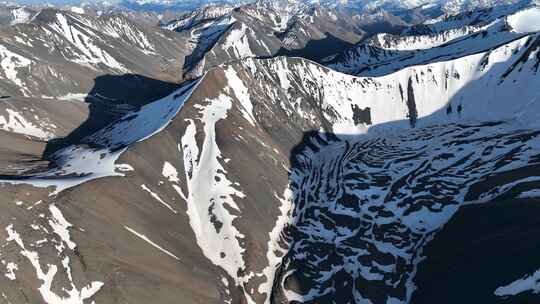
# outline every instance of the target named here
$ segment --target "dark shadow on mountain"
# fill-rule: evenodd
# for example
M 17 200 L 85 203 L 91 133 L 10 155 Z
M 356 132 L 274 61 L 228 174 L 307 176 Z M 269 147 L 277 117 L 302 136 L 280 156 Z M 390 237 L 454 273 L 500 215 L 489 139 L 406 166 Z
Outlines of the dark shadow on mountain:
M 212 49 L 216 44 L 220 40 L 222 33 L 230 29 L 235 24 L 224 24 L 212 27 L 213 32 L 207 33 L 198 33 L 202 36 L 198 38 L 198 41 L 191 41 L 192 43 L 196 43 L 195 49 L 188 55 L 185 58 L 183 69 L 184 73 L 184 77 L 187 77 L 192 70 L 195 69 L 200 62 L 204 57 L 208 51 Z M 196 36 L 197 32 L 191 34 Z
M 434 19 L 444 15 L 444 11 L 442 5 L 436 5 L 432 6 L 428 6 L 426 7 L 422 6 L 410 9 L 404 10 L 390 10 L 390 13 L 400 18 L 404 21 L 410 24 L 419 24 L 425 21 L 430 19 Z
M 326 37 L 322 39 L 318 40 L 310 40 L 303 49 L 291 50 L 285 48 L 281 48 L 273 57 L 281 56 L 306 58 L 307 59 L 318 62 L 327 57 L 341 52 L 354 46 L 354 44 L 344 40 L 342 40 L 328 33 L 325 33 Z
M 402 33 L 402 32 L 410 26 L 406 25 L 400 25 L 390 22 L 376 22 L 374 23 L 361 25 L 362 30 L 366 32 L 368 37 L 372 37 L 378 34 L 384 33 L 394 35 L 398 35 Z
M 415 281 L 419 288 L 414 294 L 411 303 L 430 304 L 436 299 L 439 304 L 470 303 L 538 303 L 540 295 L 534 295 L 530 290 L 514 297 L 501 298 L 495 295 L 495 289 L 505 286 L 527 275 L 533 275 L 540 267 L 539 257 L 540 251 L 540 220 L 536 215 L 540 214 L 540 199 L 516 199 L 463 207 L 425 249 L 424 253 L 427 259 L 421 263 Z
M 89 112 L 87 120 L 65 137 L 53 140 L 48 143 L 43 155 L 43 159 L 48 159 L 57 151 L 70 145 L 79 144 L 83 138 L 92 134 L 104 127 L 117 120 L 127 113 L 138 110 L 140 107 L 164 97 L 172 93 L 179 85 L 175 83 L 167 82 L 135 74 L 126 74 L 122 75 L 106 75 L 97 77 L 94 81 L 94 85 L 86 97 L 85 102 L 89 104 Z

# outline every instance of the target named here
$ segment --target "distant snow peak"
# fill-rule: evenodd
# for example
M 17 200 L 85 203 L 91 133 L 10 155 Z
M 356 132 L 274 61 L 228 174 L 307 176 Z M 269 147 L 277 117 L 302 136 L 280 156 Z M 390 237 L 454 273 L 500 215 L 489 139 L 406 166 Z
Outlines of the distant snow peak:
M 85 14 L 85 9 L 82 7 L 81 7 L 74 6 L 70 8 L 70 11 L 77 14 Z
M 279 16 L 279 20 L 275 20 L 278 22 L 276 29 L 279 32 L 284 31 L 287 27 L 290 21 L 301 9 L 302 5 L 310 1 L 281 0 L 274 1 L 264 0 L 257 1 L 257 6 L 264 9 L 268 9 L 272 11 Z
M 136 3 L 140 5 L 151 4 L 170 4 L 174 3 L 174 1 L 168 0 L 137 0 Z
M 366 5 L 366 9 L 374 9 L 387 7 L 392 8 L 410 9 L 430 4 L 435 4 L 441 2 L 440 0 L 377 0 L 373 1 L 369 1 Z M 347 2 L 352 2 L 351 0 Z
M 19 24 L 21 23 L 25 23 L 31 20 L 32 16 L 32 13 L 27 9 L 23 7 L 21 7 L 15 9 L 11 11 L 12 17 L 11 25 Z
M 527 2 L 527 0 L 450 0 L 446 1 L 440 1 L 443 5 L 445 11 L 450 14 L 457 14 L 464 11 L 469 11 L 478 9 L 482 9 L 499 6 L 518 4 Z

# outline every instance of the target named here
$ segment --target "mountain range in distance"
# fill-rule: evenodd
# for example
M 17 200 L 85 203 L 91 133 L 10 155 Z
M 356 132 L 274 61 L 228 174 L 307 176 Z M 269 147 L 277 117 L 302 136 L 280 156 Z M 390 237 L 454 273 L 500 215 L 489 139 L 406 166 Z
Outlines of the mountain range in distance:
M 98 2 L 45 4 L 4 3 L 0 5 L 0 303 L 86 304 L 126 303 L 235 304 L 307 303 L 372 304 L 539 303 L 540 295 L 539 231 L 540 173 L 540 2 L 531 0 L 371 1 L 196 1 L 127 0 L 111 3 Z

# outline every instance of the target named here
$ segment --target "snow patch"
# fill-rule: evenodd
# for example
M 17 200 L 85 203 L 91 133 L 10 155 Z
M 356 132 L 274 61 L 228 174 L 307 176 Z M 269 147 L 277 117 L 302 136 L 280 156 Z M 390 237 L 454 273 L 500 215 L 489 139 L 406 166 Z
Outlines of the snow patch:
M 229 68 L 225 70 L 225 74 L 228 81 L 229 86 L 233 91 L 236 96 L 240 102 L 240 109 L 245 119 L 249 121 L 254 127 L 256 123 L 253 112 L 253 105 L 247 88 L 242 80 L 238 76 L 236 72 L 233 67 L 229 67 Z
M 28 10 L 23 7 L 21 7 L 11 11 L 12 18 L 11 25 L 13 25 L 22 23 L 26 23 L 31 20 L 32 15 Z
M 124 226 L 125 229 L 136 236 L 162 252 L 176 260 L 180 261 L 180 258 L 173 254 L 169 251 L 163 248 L 152 241 L 149 238 L 142 234 L 138 232 L 127 226 Z
M 510 25 L 515 32 L 524 33 L 535 32 L 540 31 L 540 7 L 532 7 L 534 8 L 527 9 L 519 12 L 513 15 L 508 17 L 508 21 Z
M 221 95 L 217 99 L 207 100 L 208 105 L 200 108 L 201 116 L 200 120 L 204 125 L 204 139 L 201 152 L 196 142 L 197 130 L 194 120 L 190 120 L 181 141 L 188 191 L 187 202 L 188 208 L 187 213 L 198 244 L 207 258 L 213 263 L 224 269 L 231 277 L 236 279 L 237 286 L 241 283 L 238 273 L 239 269 L 245 269 L 245 264 L 243 258 L 244 249 L 241 244 L 244 237 L 232 222 L 239 216 L 232 214 L 230 210 L 241 212 L 234 199 L 246 197 L 227 177 L 225 168 L 221 164 L 223 160 L 220 150 L 216 142 L 216 123 L 220 120 L 225 119 L 232 106 L 232 100 L 229 96 Z
M 13 281 L 17 279 L 16 278 L 15 270 L 18 270 L 18 265 L 12 262 L 10 262 L 5 265 L 7 271 L 6 271 L 5 275 L 8 279 Z
M 32 60 L 8 50 L 5 46 L 0 44 L 0 65 L 3 73 L 7 79 L 15 84 L 22 90 L 24 94 L 28 94 L 28 90 L 25 86 L 22 79 L 18 76 L 21 69 L 26 68 L 32 64 Z
M 144 184 L 140 186 L 143 190 L 147 192 L 156 200 L 171 211 L 176 214 L 178 213 L 172 206 L 161 199 L 158 194 L 157 194 L 150 189 L 145 185 Z
M 45 303 L 50 304 L 84 304 L 86 300 L 91 298 L 101 289 L 104 284 L 98 281 L 95 281 L 79 289 L 75 285 L 73 281 L 71 270 L 69 266 L 69 257 L 65 256 L 62 261 L 62 264 L 70 282 L 71 289 L 63 289 L 63 295 L 61 296 L 57 294 L 53 291 L 53 284 L 55 277 L 58 272 L 58 266 L 49 264 L 44 269 L 40 262 L 40 258 L 38 252 L 29 250 L 24 243 L 19 233 L 14 228 L 13 224 L 12 224 L 5 228 L 8 235 L 7 241 L 16 243 L 20 249 L 20 254 L 28 259 L 28 260 L 35 269 L 37 277 L 42 283 L 38 289 Z M 62 296 L 67 294 L 67 297 Z
M 80 7 L 78 7 L 74 6 L 70 8 L 70 11 L 77 14 L 85 14 L 85 12 L 84 8 Z
M 249 40 L 248 33 L 249 35 L 249 30 L 246 25 L 242 22 L 240 29 L 234 29 L 230 32 L 222 46 L 224 50 L 228 51 L 232 50 L 233 54 L 233 58 L 246 58 L 255 56 L 249 45 Z
M 514 296 L 527 291 L 531 291 L 535 294 L 540 294 L 540 269 L 533 274 L 526 276 L 511 283 L 505 286 L 500 287 L 495 290 L 495 295 L 500 297 L 509 296 Z
M 517 197 L 521 198 L 540 198 L 540 189 L 534 189 L 532 190 L 526 191 L 522 193 Z
M 20 113 L 14 110 L 7 108 L 9 109 L 4 110 L 8 113 L 7 117 L 0 115 L 0 129 L 2 130 L 35 137 L 40 139 L 47 140 L 51 139 L 55 137 L 54 133 L 41 127 L 36 125 L 28 120 Z M 47 125 L 51 127 L 51 125 Z
M 54 233 L 58 235 L 63 242 L 67 245 L 70 250 L 74 250 L 76 248 L 76 244 L 71 240 L 70 234 L 68 229 L 73 225 L 67 221 L 64 217 L 61 211 L 53 204 L 48 207 L 52 216 L 48 223 L 52 228 Z
M 170 163 L 168 162 L 164 162 L 163 168 L 162 171 L 162 175 L 168 179 L 171 182 L 177 183 L 181 181 L 179 179 L 178 176 L 178 172 L 174 166 Z

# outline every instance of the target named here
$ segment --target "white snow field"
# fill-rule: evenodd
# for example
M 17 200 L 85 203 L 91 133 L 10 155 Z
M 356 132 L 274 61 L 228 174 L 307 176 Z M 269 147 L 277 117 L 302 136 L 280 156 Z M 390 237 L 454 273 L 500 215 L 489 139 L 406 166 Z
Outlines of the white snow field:
M 508 21 L 514 31 L 524 33 L 540 31 L 540 7 L 534 7 L 529 9 L 521 11 L 509 17 Z

